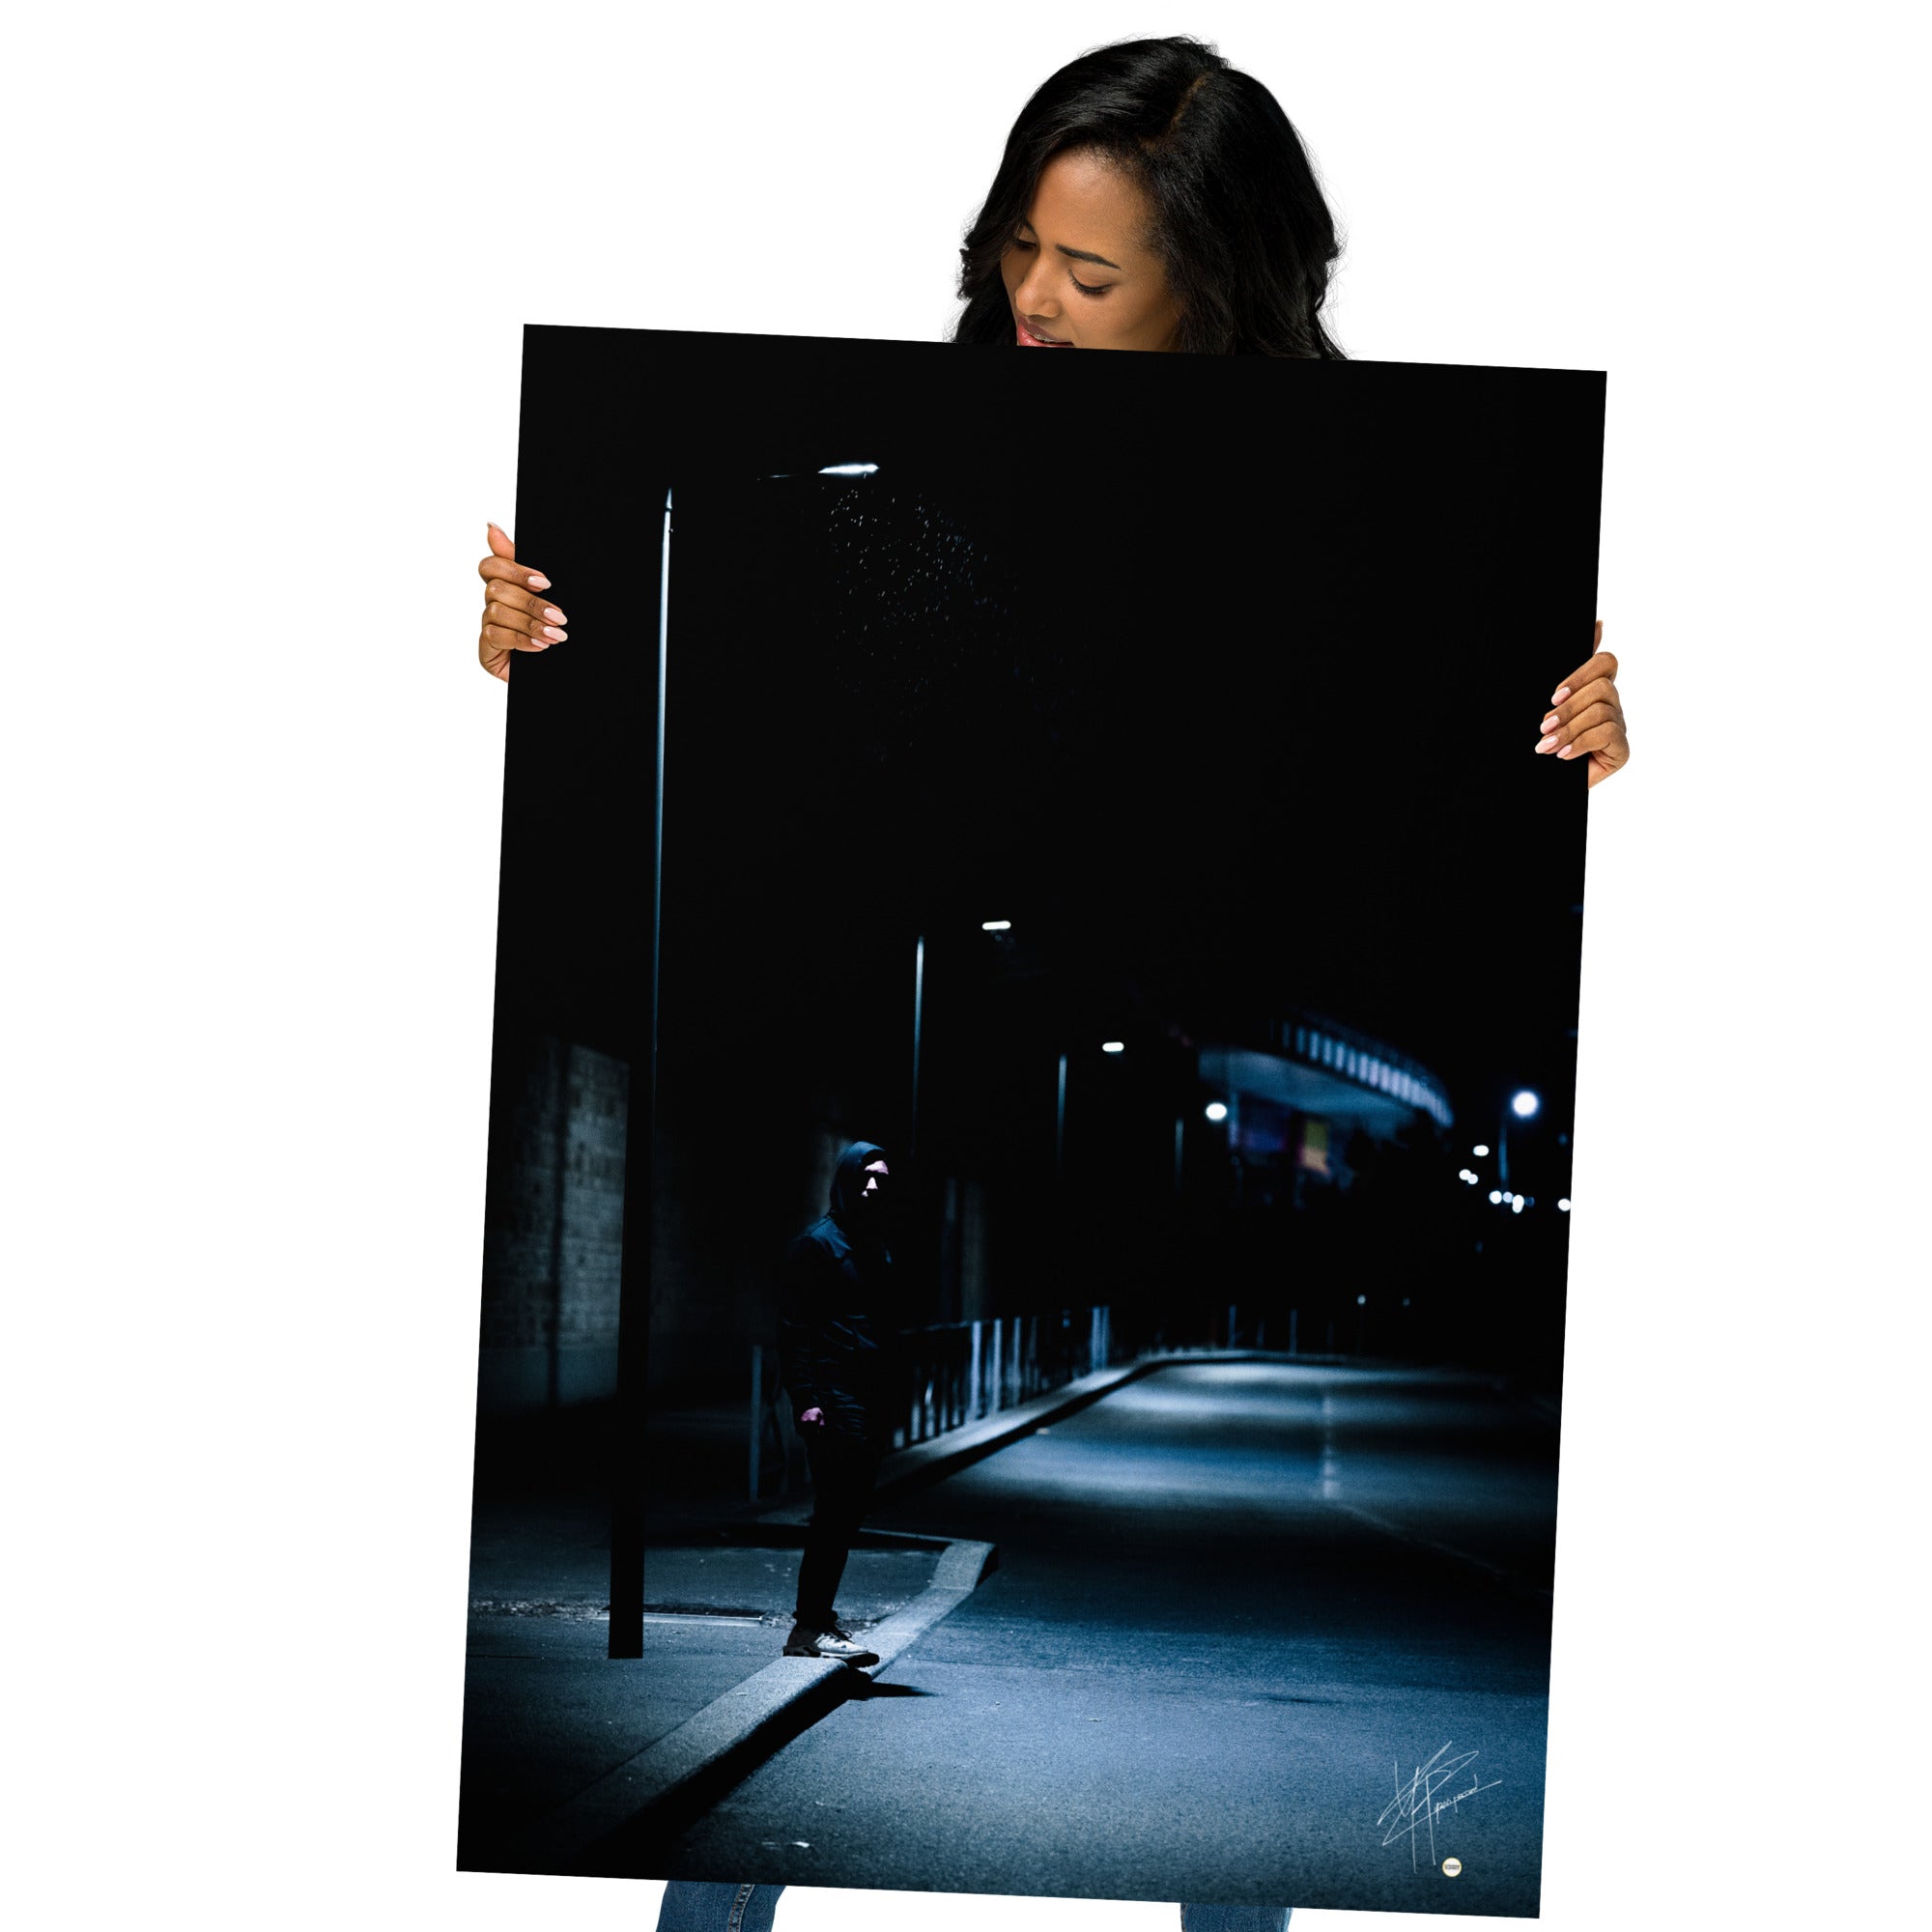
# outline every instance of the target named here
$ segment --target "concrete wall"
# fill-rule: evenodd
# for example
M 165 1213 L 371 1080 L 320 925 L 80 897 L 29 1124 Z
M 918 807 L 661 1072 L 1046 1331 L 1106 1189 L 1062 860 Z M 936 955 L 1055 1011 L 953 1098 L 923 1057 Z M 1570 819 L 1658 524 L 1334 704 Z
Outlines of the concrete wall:
M 478 1406 L 487 1413 L 591 1400 L 614 1394 L 628 1093 L 628 1067 L 613 1057 L 553 1038 L 498 1046 L 484 1252 Z

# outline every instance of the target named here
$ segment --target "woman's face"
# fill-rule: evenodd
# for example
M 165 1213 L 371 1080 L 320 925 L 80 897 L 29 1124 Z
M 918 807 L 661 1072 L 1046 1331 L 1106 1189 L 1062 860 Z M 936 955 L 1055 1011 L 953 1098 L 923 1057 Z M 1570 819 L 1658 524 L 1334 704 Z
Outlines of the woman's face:
M 1140 240 L 1150 225 L 1151 211 L 1141 191 L 1120 168 L 1091 151 L 1068 151 L 1055 156 L 1042 172 L 1033 203 L 1002 258 L 1002 274 L 1013 309 L 1018 345 L 1161 351 L 1175 349 L 1180 316 L 1159 263 Z

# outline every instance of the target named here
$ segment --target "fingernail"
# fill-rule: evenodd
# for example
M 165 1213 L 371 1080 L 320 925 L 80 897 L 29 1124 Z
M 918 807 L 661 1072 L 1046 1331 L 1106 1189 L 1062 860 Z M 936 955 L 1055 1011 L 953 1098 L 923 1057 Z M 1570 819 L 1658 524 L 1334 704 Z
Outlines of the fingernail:
M 1574 745 L 1565 745 L 1558 751 L 1557 755 L 1563 758 L 1568 758 L 1573 754 L 1576 749 Z
M 537 652 L 549 649 L 549 643 L 539 639 L 533 639 L 529 647 Z
M 554 626 L 546 626 L 544 636 L 550 639 L 559 641 L 564 640 L 567 635 L 565 631 Z
M 1540 731 L 1548 732 L 1554 730 L 1560 722 L 1553 712 L 1545 717 L 1539 727 Z
M 545 617 L 558 623 L 564 622 L 564 613 L 559 610 L 547 606 L 542 612 Z
M 1550 702 L 1554 705 L 1562 703 L 1570 695 L 1570 688 L 1566 684 L 1558 689 L 1552 696 Z
M 543 589 L 551 587 L 551 580 L 537 573 L 530 573 L 527 579 L 528 583 L 532 588 Z
M 1535 748 L 1536 752 L 1540 753 L 1548 753 L 1556 743 L 1556 737 L 1553 732 L 1542 738 Z
M 489 522 L 487 527 L 491 530 L 500 534 L 504 534 L 499 526 L 493 522 Z

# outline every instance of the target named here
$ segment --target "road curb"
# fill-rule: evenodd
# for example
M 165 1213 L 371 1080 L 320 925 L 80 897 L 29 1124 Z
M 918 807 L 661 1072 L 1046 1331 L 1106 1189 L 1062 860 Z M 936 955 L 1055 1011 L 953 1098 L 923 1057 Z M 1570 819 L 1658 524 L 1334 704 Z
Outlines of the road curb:
M 873 1495 L 878 1500 L 892 1500 L 914 1489 L 937 1482 L 1018 1440 L 1047 1423 L 1084 1407 L 1177 1357 L 1153 1357 L 1100 1372 L 925 1441 L 892 1452 L 882 1462 Z M 812 1504 L 810 1494 L 766 1506 L 757 1512 L 757 1520 L 780 1524 L 803 1524 L 810 1520 Z
M 586 1875 L 627 1875 L 633 1861 L 625 1852 L 639 1838 L 674 1829 L 680 1817 L 719 1788 L 735 1782 L 766 1756 L 843 1702 L 960 1604 L 997 1565 L 996 1545 L 963 1540 L 946 1543 L 927 1587 L 912 1602 L 864 1634 L 881 1661 L 863 1673 L 838 1662 L 781 1656 L 547 1815 L 518 1841 L 510 1870 Z
M 1251 1361 L 1306 1366 L 1362 1365 L 1348 1357 L 1239 1348 L 1178 1350 L 1142 1356 L 1133 1362 L 1102 1370 L 930 1439 L 890 1453 L 883 1461 L 873 1495 L 880 1500 L 894 1500 L 910 1491 L 942 1480 L 1047 1425 L 1094 1403 L 1131 1382 L 1169 1366 Z M 812 1504 L 810 1494 L 760 1507 L 754 1514 L 757 1521 L 798 1526 L 809 1520 Z

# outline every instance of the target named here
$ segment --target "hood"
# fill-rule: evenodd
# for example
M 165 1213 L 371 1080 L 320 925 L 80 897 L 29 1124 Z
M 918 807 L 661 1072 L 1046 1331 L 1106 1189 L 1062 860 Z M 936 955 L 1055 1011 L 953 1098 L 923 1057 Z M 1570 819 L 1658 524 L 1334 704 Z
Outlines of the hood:
M 865 1185 L 864 1169 L 868 1163 L 881 1158 L 890 1158 L 883 1148 L 869 1142 L 856 1141 L 848 1146 L 839 1156 L 831 1184 L 829 1212 L 854 1239 L 874 1226 L 867 1218 L 871 1210 L 860 1208 L 860 1196 Z

